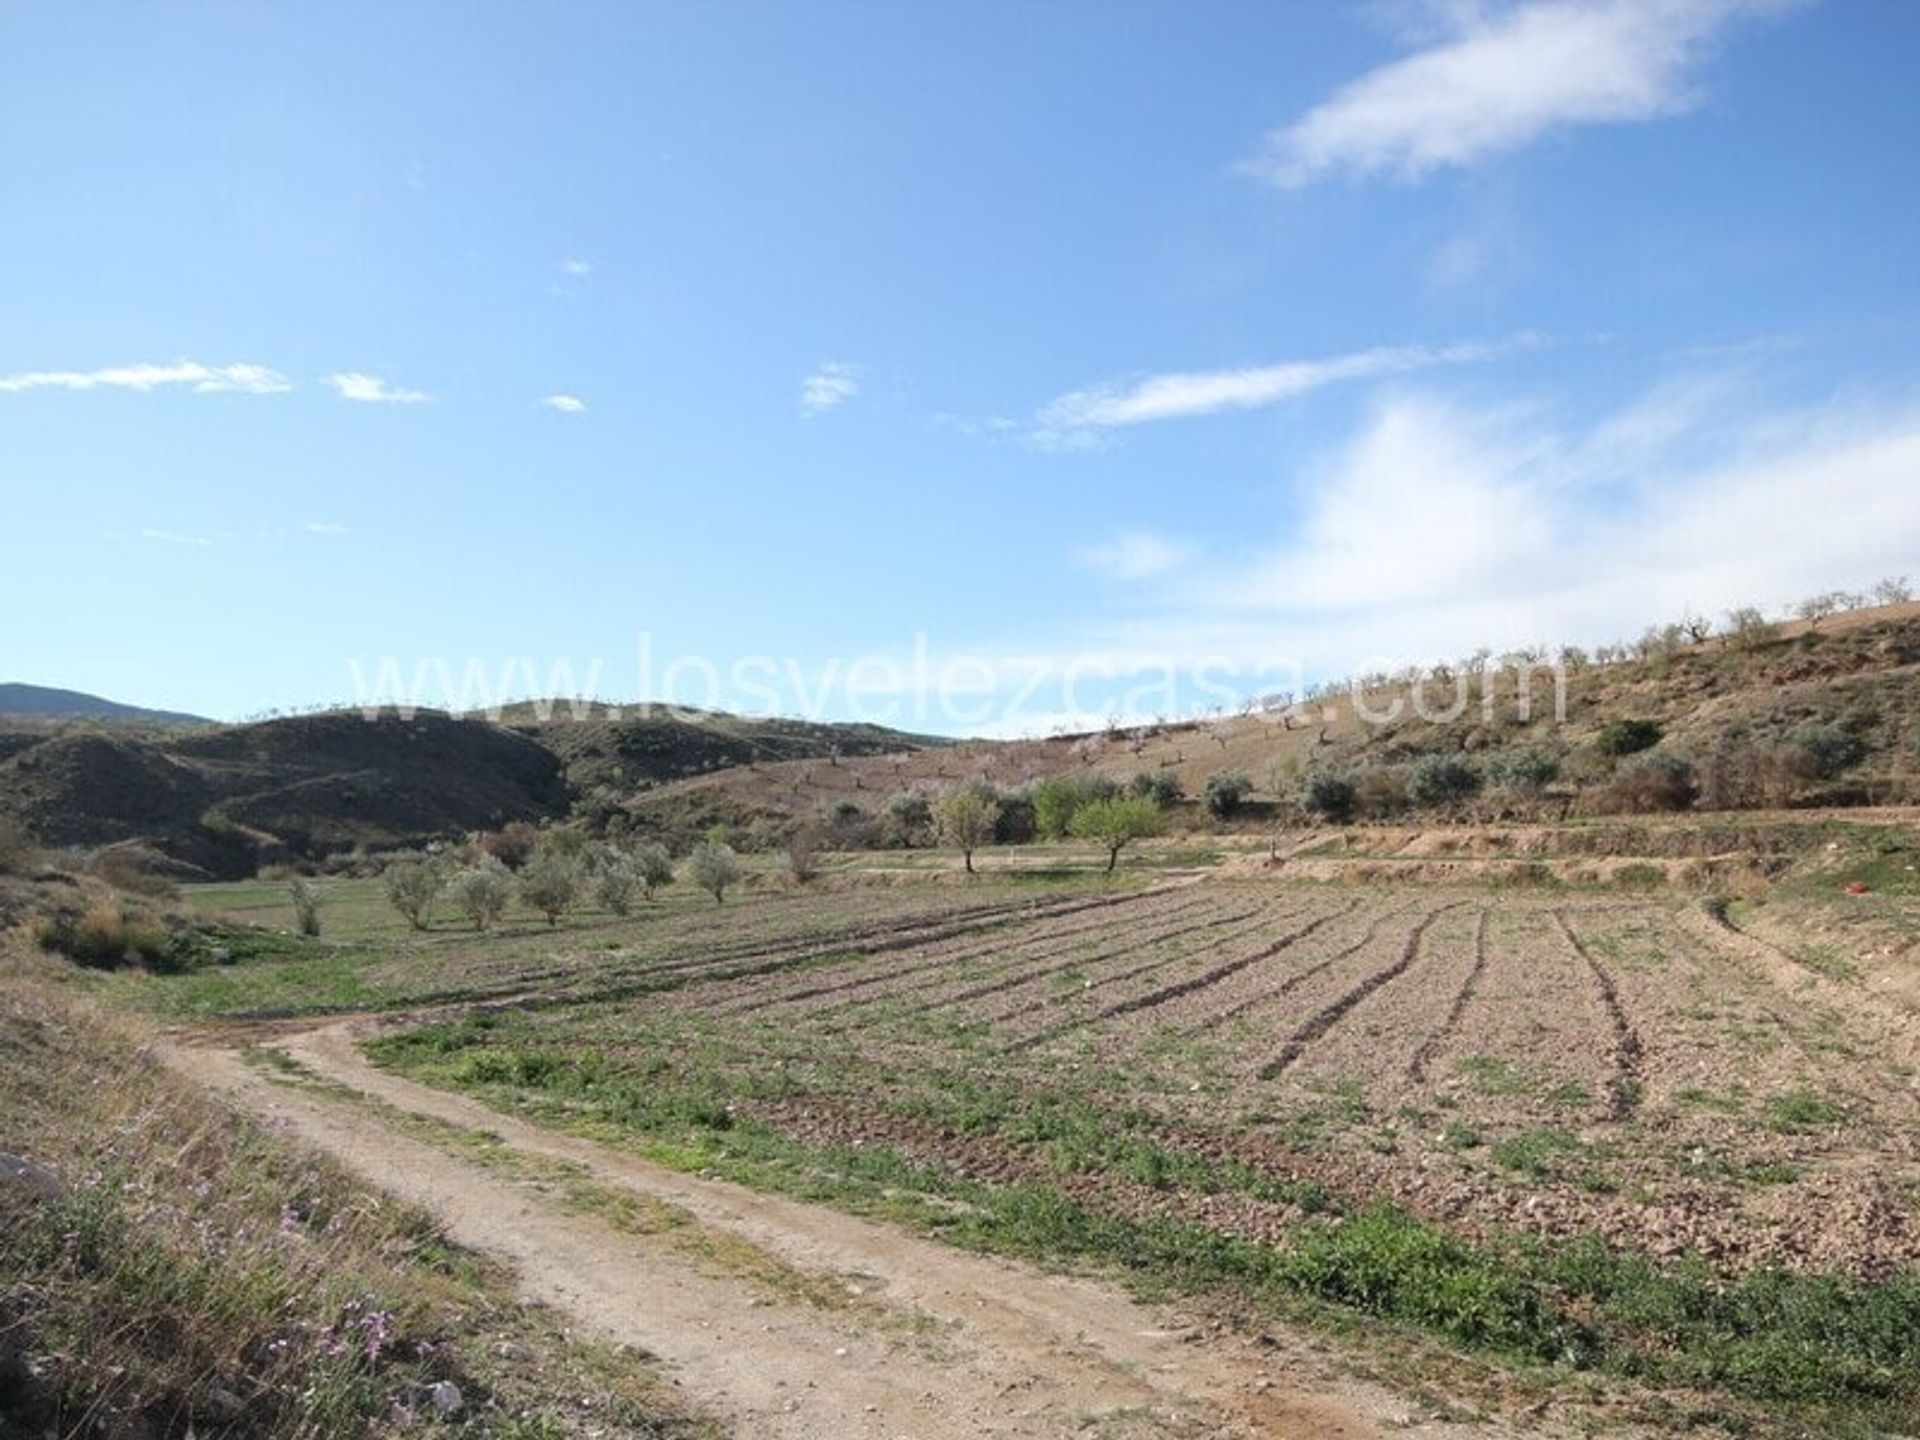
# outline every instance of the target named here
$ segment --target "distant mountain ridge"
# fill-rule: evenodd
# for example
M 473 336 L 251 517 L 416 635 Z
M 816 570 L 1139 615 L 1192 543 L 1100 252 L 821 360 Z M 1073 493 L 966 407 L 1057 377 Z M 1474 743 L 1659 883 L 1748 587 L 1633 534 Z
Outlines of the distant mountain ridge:
M 215 723 L 205 717 L 137 706 L 78 691 L 16 682 L 0 683 L 0 716 L 54 720 L 89 719 L 115 723 L 169 725 L 202 725 Z

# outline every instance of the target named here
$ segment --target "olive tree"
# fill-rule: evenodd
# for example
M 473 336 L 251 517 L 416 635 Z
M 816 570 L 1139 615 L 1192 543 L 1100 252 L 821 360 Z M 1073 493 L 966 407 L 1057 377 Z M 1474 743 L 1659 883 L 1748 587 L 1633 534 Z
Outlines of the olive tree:
M 384 889 L 389 902 L 408 922 L 411 928 L 424 931 L 430 927 L 433 907 L 444 889 L 444 878 L 439 868 L 423 856 L 405 856 L 389 862 L 383 872 Z
M 701 888 L 712 894 L 717 904 L 723 902 L 726 889 L 738 880 L 741 872 L 737 855 L 729 845 L 716 841 L 705 841 L 694 847 L 689 856 L 687 866 L 689 877 Z
M 510 873 L 504 865 L 490 855 L 484 855 L 479 861 L 456 873 L 448 882 L 447 893 L 453 902 L 473 923 L 477 930 L 486 930 L 503 916 L 511 899 L 512 890 Z

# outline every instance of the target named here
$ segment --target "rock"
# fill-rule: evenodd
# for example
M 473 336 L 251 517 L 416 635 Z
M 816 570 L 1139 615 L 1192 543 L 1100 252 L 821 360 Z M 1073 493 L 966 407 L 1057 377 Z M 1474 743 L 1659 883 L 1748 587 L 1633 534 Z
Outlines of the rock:
M 18 1190 L 38 1200 L 57 1201 L 65 1197 L 66 1187 L 52 1170 L 33 1161 L 0 1151 L 0 1186 Z
M 428 1389 L 428 1399 L 437 1414 L 444 1419 L 450 1419 L 458 1415 L 464 1406 L 464 1398 L 459 1388 L 450 1381 L 439 1381 Z

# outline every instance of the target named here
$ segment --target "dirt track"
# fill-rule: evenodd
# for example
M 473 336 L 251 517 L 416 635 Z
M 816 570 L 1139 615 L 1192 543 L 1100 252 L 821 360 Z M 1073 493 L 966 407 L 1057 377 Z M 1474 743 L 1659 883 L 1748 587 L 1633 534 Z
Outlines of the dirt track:
M 345 1023 L 278 1036 L 280 1046 L 315 1073 L 401 1110 L 496 1135 L 518 1154 L 582 1166 L 595 1182 L 680 1206 L 701 1228 L 746 1244 L 812 1277 L 832 1276 L 862 1298 L 846 1307 L 825 1307 L 695 1265 L 666 1238 L 622 1232 L 594 1216 L 567 1212 L 539 1187 L 482 1166 L 385 1123 L 378 1109 L 276 1081 L 215 1043 L 169 1044 L 168 1062 L 265 1119 L 328 1151 L 383 1190 L 433 1209 L 455 1240 L 511 1260 L 529 1297 L 556 1307 L 599 1336 L 656 1354 L 694 1400 L 745 1436 L 772 1437 L 1177 1436 L 1371 1437 L 1386 1433 L 1491 1437 L 1500 1427 L 1428 1421 L 1403 1397 L 1339 1376 L 1300 1339 L 1267 1336 L 1264 1344 L 1196 1328 L 1192 1319 L 1145 1307 L 1102 1285 L 955 1251 L 860 1219 L 679 1172 L 524 1124 L 471 1101 L 379 1072 L 362 1060 Z

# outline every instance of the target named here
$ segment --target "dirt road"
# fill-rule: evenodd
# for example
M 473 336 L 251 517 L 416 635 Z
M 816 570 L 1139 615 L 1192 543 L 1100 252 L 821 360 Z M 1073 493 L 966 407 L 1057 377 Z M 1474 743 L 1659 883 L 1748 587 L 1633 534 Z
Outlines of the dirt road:
M 904 1437 L 1262 1436 L 1349 1440 L 1392 1434 L 1489 1438 L 1499 1426 L 1445 1423 L 1404 1398 L 1341 1375 L 1303 1339 L 1281 1336 L 1263 1343 L 1197 1328 L 1191 1319 L 1142 1305 L 1104 1285 L 967 1254 L 856 1217 L 671 1170 L 585 1141 L 544 1131 L 476 1103 L 377 1071 L 362 1058 L 346 1023 L 275 1036 L 274 1043 L 312 1072 L 395 1109 L 389 1111 L 313 1085 L 287 1085 L 208 1037 L 166 1044 L 168 1062 L 263 1118 L 326 1150 L 381 1189 L 434 1210 L 454 1239 L 514 1263 L 527 1296 L 557 1308 L 600 1337 L 653 1353 L 696 1403 L 755 1440 L 900 1440 Z M 597 1184 L 677 1207 L 705 1232 L 772 1257 L 776 1264 L 844 1289 L 855 1304 L 825 1305 L 695 1263 L 684 1236 L 638 1235 L 560 1204 L 546 1187 L 471 1159 L 393 1123 L 394 1110 L 497 1136 L 515 1155 L 577 1167 Z

